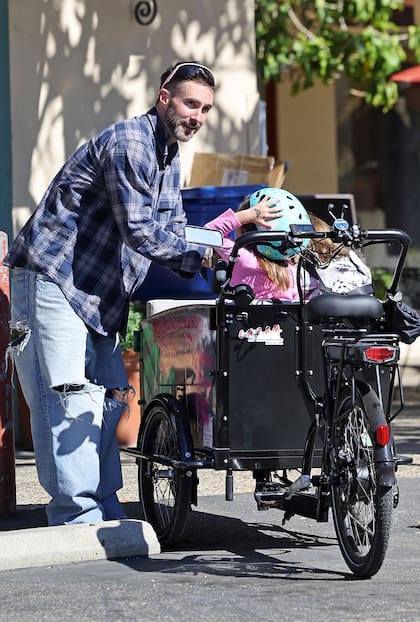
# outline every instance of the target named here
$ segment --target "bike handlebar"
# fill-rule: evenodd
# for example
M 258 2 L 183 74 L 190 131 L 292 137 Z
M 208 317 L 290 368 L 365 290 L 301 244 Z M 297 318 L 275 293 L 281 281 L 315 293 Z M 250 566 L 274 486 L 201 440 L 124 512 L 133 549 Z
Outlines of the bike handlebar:
M 373 229 L 369 230 L 358 230 L 357 237 L 349 231 L 344 232 L 332 230 L 330 231 L 304 231 L 292 234 L 285 231 L 254 231 L 245 233 L 236 239 L 231 255 L 237 255 L 240 248 L 252 245 L 274 242 L 293 242 L 300 239 L 322 239 L 329 238 L 334 242 L 339 243 L 344 241 L 344 238 L 350 242 L 349 247 L 360 241 L 370 240 L 379 242 L 398 241 L 407 252 L 412 239 L 405 231 L 394 229 Z
M 254 231 L 245 233 L 236 239 L 232 249 L 226 272 L 226 285 L 228 284 L 232 275 L 235 262 L 241 248 L 258 245 L 283 242 L 290 247 L 298 246 L 301 239 L 330 239 L 335 243 L 341 243 L 350 248 L 357 248 L 366 243 L 380 243 L 399 242 L 400 250 L 394 271 L 393 279 L 388 291 L 392 295 L 396 293 L 411 239 L 407 233 L 398 229 L 361 229 L 357 224 L 346 229 L 340 230 L 334 227 L 329 231 L 302 231 L 298 232 L 274 231 Z

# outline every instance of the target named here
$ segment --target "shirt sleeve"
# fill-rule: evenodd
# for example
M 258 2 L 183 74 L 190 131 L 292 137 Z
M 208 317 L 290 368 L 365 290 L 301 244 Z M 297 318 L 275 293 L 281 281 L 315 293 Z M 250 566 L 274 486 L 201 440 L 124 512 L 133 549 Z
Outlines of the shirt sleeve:
M 223 237 L 223 247 L 215 249 L 215 250 L 220 257 L 225 260 L 229 258 L 231 251 L 234 245 L 234 241 L 228 236 L 231 233 L 241 226 L 241 225 L 234 211 L 230 208 L 214 219 L 206 223 L 205 228 L 214 229 L 220 232 Z
M 107 153 L 104 163 L 105 182 L 115 220 L 123 240 L 128 246 L 148 259 L 178 271 L 190 273 L 196 272 L 200 267 L 205 248 L 201 246 L 189 243 L 185 240 L 184 231 L 186 220 L 179 186 L 176 174 L 168 167 L 160 171 L 156 159 L 151 158 L 143 144 L 134 140 L 130 147 L 117 145 Z

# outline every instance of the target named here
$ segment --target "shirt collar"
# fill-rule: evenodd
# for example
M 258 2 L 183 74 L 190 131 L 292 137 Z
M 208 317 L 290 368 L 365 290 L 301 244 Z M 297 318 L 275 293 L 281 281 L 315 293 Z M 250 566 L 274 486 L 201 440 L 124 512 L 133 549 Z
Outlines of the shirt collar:
M 153 107 L 148 111 L 146 115 L 153 130 L 156 140 L 156 144 L 157 152 L 160 157 L 160 160 L 166 165 L 170 164 L 175 155 L 178 153 L 178 143 L 174 143 L 169 146 L 167 145 L 165 133 L 165 127 L 158 114 L 156 107 Z

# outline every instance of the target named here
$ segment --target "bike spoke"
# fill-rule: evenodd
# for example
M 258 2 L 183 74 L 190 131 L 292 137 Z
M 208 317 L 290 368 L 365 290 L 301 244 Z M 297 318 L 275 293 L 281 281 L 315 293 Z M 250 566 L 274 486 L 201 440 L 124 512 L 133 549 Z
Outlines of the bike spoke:
M 141 442 L 146 452 L 155 456 L 157 461 L 145 461 L 139 464 L 139 488 L 141 499 L 143 517 L 150 522 L 155 529 L 161 542 L 165 544 L 171 544 L 179 538 L 183 530 L 190 504 L 191 479 L 182 478 L 173 466 L 158 462 L 158 455 L 170 460 L 179 460 L 179 448 L 176 429 L 168 414 L 157 408 L 150 417 Z
M 349 391 L 342 400 L 334 430 L 335 459 L 334 463 L 336 472 L 333 487 L 333 509 L 335 525 L 340 547 L 348 564 L 353 571 L 362 576 L 369 576 L 378 570 L 382 561 L 388 537 L 390 521 L 390 496 L 378 489 L 373 441 L 367 413 L 363 406 L 363 401 L 358 394 L 355 399 Z

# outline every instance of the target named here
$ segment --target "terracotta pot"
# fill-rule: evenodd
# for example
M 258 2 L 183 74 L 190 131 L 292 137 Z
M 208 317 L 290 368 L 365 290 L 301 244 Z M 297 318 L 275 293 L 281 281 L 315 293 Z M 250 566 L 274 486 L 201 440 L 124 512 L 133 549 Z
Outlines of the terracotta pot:
M 135 395 L 129 394 L 126 400 L 131 412 L 122 416 L 116 430 L 117 438 L 120 446 L 131 447 L 137 445 L 137 439 L 140 422 L 140 406 L 138 402 L 140 398 L 140 372 L 139 353 L 132 350 L 123 353 L 123 358 L 128 376 L 129 384 L 132 385 L 135 391 Z

